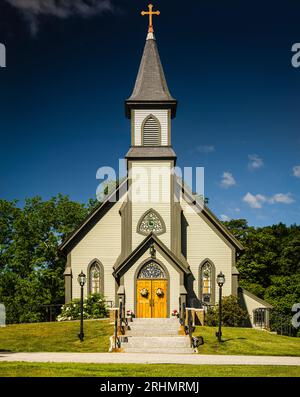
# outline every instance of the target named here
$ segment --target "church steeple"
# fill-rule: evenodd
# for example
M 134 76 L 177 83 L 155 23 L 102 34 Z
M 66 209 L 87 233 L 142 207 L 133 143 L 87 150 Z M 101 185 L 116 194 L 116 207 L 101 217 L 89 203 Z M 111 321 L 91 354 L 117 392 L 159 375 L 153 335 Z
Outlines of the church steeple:
M 159 109 L 170 109 L 172 118 L 175 117 L 176 113 L 177 101 L 171 95 L 169 91 L 160 58 L 157 46 L 152 23 L 152 15 L 159 15 L 159 11 L 152 12 L 153 5 L 149 4 L 149 12 L 142 12 L 142 15 L 149 15 L 149 26 L 148 33 L 141 62 L 132 95 L 126 101 L 126 116 L 131 119 L 131 110 L 139 108 L 148 109 L 158 108 Z

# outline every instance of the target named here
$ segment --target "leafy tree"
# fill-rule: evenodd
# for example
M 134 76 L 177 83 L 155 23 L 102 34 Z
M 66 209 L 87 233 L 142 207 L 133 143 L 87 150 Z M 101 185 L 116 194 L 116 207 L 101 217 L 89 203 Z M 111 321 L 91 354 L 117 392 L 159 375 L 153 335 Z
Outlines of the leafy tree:
M 240 282 L 241 286 L 267 301 L 273 305 L 275 310 L 283 314 L 290 314 L 291 308 L 293 304 L 300 301 L 300 291 L 299 287 L 300 273 L 300 226 L 296 225 L 292 225 L 288 227 L 282 223 L 275 225 L 258 228 L 249 227 L 246 221 L 241 219 L 224 222 L 225 226 L 239 239 L 245 248 L 244 254 L 238 258 L 237 265 L 240 275 Z
M 63 272 L 65 267 L 65 258 L 59 255 L 58 247 L 62 240 L 79 225 L 88 213 L 88 209 L 82 204 L 71 201 L 67 196 L 59 195 L 44 202 L 39 196 L 26 200 L 23 208 L 17 208 L 17 201 L 0 200 L 0 301 L 5 304 L 7 312 L 7 322 L 40 321 L 43 315 L 42 304 L 62 303 L 64 298 Z

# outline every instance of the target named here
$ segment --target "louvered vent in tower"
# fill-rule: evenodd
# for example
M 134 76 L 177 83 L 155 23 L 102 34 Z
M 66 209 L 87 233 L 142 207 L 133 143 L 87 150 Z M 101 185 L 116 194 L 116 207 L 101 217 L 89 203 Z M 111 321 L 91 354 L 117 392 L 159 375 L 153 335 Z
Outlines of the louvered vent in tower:
M 146 146 L 159 146 L 160 144 L 160 126 L 159 122 L 154 116 L 150 115 L 146 120 L 143 126 L 143 145 Z

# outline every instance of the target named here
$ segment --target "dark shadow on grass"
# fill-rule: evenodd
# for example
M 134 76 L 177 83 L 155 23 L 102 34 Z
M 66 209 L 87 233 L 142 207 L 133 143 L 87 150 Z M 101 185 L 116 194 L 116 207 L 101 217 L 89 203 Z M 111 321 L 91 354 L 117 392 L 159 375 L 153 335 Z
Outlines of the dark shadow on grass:
M 220 342 L 224 342 L 238 340 L 245 340 L 248 338 L 240 337 L 238 338 L 234 338 L 223 340 Z

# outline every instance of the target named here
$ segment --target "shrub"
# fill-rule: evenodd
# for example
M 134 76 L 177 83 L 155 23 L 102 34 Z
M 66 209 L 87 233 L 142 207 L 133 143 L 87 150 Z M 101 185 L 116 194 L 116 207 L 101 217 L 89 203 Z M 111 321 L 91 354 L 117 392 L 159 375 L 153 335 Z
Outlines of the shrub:
M 104 318 L 108 317 L 108 311 L 103 296 L 100 294 L 92 294 L 85 298 L 83 304 L 83 315 L 84 319 L 91 319 Z M 80 319 L 81 309 L 81 303 L 80 299 L 73 299 L 70 303 L 63 305 L 62 308 L 61 314 L 57 317 L 57 321 L 62 321 L 75 320 Z
M 243 309 L 239 304 L 238 298 L 231 295 L 222 299 L 222 324 L 225 326 L 235 326 L 233 327 L 244 326 L 249 320 L 249 316 L 246 310 Z M 213 326 L 217 326 L 219 321 L 219 307 L 218 305 L 213 308 L 208 309 L 205 319 L 206 325 Z

